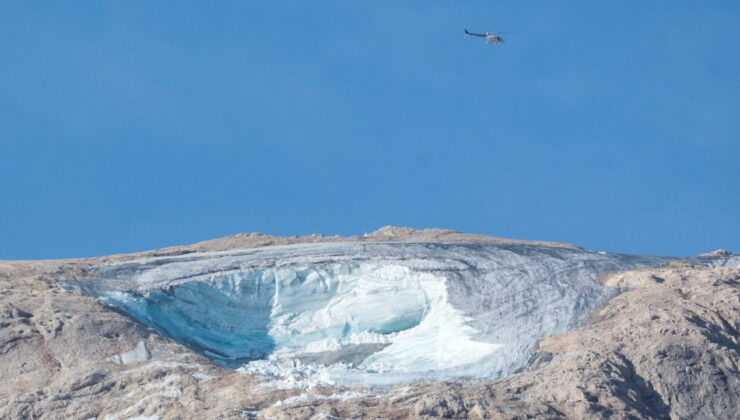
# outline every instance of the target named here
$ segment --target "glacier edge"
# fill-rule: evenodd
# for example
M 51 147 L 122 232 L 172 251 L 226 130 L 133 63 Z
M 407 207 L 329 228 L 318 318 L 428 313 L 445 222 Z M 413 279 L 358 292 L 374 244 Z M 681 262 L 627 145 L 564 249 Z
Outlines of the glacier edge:
M 498 378 L 526 369 L 538 338 L 575 328 L 617 291 L 598 284 L 598 277 L 604 273 L 666 263 L 672 258 L 636 256 L 516 244 L 448 243 L 328 243 L 279 246 L 223 252 L 194 253 L 175 257 L 160 257 L 96 266 L 98 280 L 79 285 L 82 290 L 125 310 L 142 322 L 222 363 L 291 386 L 340 383 L 390 385 L 411 380 L 460 378 Z

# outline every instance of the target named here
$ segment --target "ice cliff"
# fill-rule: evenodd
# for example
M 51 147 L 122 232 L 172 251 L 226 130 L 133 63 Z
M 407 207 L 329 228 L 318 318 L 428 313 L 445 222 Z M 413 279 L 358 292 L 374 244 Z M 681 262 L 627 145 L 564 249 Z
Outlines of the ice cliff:
M 155 257 L 94 267 L 96 281 L 76 283 L 80 289 L 128 312 L 143 323 L 223 364 L 291 386 L 300 383 L 328 383 L 384 385 L 423 379 L 496 378 L 525 370 L 533 357 L 537 338 L 575 328 L 594 310 L 619 291 L 600 285 L 598 277 L 607 272 L 666 263 L 669 258 L 636 256 L 543 246 L 502 244 L 400 243 L 328 243 L 279 246 L 224 252 L 203 252 L 171 257 Z M 704 257 L 700 262 L 710 265 L 731 264 L 719 257 Z

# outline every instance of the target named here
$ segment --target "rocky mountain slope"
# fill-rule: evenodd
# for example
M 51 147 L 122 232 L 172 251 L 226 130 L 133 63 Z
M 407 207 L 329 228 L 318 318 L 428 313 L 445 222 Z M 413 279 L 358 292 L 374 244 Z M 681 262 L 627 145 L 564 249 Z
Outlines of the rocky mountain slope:
M 610 258 L 566 245 L 502 240 L 439 230 L 420 231 L 386 228 L 377 233 L 355 238 L 275 238 L 257 234 L 240 235 L 199 244 L 137 254 L 74 260 L 0 262 L 0 378 L 0 417 L 5 418 L 285 418 L 712 418 L 735 418 L 740 396 L 740 333 L 740 258 L 726 253 L 683 261 L 642 261 L 651 267 L 616 272 L 606 264 L 592 290 L 607 290 L 595 311 L 584 311 L 588 319 L 536 340 L 524 371 L 499 378 L 468 380 L 457 376 L 435 379 L 404 381 L 383 387 L 366 387 L 361 383 L 330 382 L 295 386 L 278 386 L 264 373 L 232 369 L 191 343 L 170 338 L 158 324 L 144 322 L 126 307 L 107 304 L 85 287 L 69 288 L 64 284 L 91 285 L 101 281 L 101 267 L 127 267 L 140 274 L 149 272 L 142 261 L 161 262 L 163 258 L 202 258 L 193 253 L 306 242 L 367 242 L 377 254 L 374 243 L 393 243 L 432 244 L 454 244 L 453 248 L 490 243 L 496 252 L 559 254 L 584 252 L 591 258 Z M 538 278 L 551 279 L 549 264 L 542 271 L 530 270 L 533 288 Z M 465 320 L 466 325 L 481 332 L 491 320 Z M 142 278 L 133 276 L 137 282 L 117 291 L 139 289 Z M 499 336 L 488 331 L 489 336 L 471 336 L 480 343 Z M 119 271 L 107 280 L 127 278 Z M 451 298 L 453 307 L 462 307 Z

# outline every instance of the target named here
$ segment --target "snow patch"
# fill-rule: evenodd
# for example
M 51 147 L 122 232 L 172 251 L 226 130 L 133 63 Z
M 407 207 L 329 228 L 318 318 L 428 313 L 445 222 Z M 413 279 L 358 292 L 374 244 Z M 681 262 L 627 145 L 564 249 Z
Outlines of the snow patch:
M 328 395 L 305 393 L 290 397 L 286 399 L 278 401 L 272 405 L 277 407 L 281 406 L 310 401 L 339 400 L 343 401 L 346 400 L 360 398 L 366 398 L 375 396 L 374 394 L 352 391 L 346 391 L 346 392 Z
M 137 346 L 133 350 L 108 357 L 106 360 L 114 363 L 121 364 L 129 364 L 137 362 L 142 362 L 151 359 L 151 355 L 149 351 L 146 346 L 145 342 L 143 340 L 138 342 Z
M 219 376 L 213 376 L 198 372 L 199 373 L 193 373 L 191 376 L 200 381 L 205 382 L 215 379 L 219 378 Z

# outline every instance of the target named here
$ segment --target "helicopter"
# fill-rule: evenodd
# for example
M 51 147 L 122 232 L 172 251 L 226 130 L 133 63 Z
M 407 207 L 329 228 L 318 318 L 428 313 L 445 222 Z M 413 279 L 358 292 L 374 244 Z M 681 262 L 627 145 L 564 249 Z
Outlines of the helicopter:
M 465 26 L 464 31 L 465 35 L 477 37 L 485 39 L 486 43 L 491 44 L 499 44 L 504 42 L 504 39 L 493 32 L 485 32 L 481 34 L 469 32 Z

